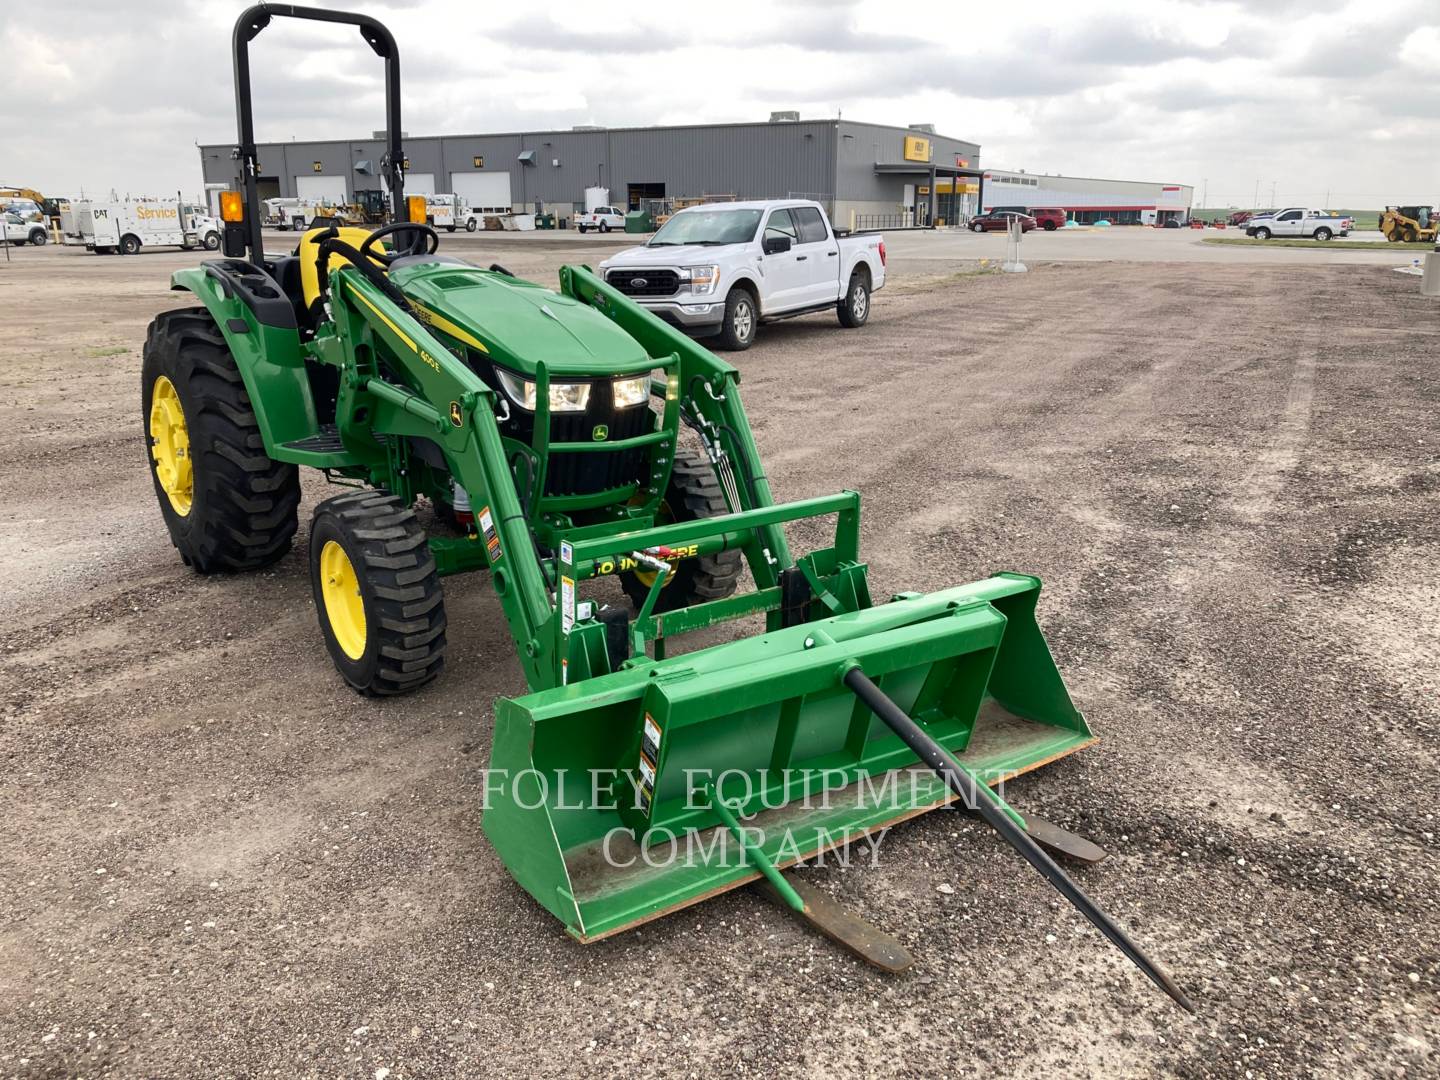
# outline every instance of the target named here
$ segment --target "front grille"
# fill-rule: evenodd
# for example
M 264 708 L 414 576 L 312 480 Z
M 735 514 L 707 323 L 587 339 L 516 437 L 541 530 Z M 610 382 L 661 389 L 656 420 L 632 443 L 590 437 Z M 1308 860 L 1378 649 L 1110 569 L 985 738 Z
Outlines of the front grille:
M 636 270 L 614 269 L 607 273 L 607 283 L 626 295 L 634 297 L 666 297 L 674 295 L 678 291 L 680 280 L 678 274 L 672 270 Z
M 552 453 L 549 458 L 545 487 L 545 495 L 575 495 L 599 492 L 642 480 L 648 458 L 646 448 L 623 451 L 601 451 L 581 453 Z M 608 429 L 607 441 L 616 441 L 652 432 L 656 429 L 657 414 L 645 404 L 616 410 L 612 404 L 609 380 L 596 380 L 593 385 L 586 413 L 551 413 L 550 442 L 591 442 L 596 425 L 604 424 Z M 530 442 L 534 428 L 534 414 L 512 408 L 511 417 L 501 427 L 507 436 Z

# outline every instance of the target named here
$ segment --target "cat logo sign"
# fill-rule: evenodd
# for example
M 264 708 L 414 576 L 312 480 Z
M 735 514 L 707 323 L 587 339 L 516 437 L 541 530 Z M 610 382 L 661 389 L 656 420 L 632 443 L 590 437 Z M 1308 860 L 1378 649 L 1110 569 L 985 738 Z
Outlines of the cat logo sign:
M 908 161 L 928 162 L 930 158 L 930 140 L 922 137 L 906 135 L 904 139 L 903 158 Z

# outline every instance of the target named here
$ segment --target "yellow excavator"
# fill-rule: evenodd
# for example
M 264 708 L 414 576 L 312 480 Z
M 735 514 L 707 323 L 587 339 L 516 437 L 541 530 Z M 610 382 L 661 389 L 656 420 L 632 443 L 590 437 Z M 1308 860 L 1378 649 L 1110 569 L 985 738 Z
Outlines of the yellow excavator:
M 1424 206 L 1387 206 L 1379 220 L 1380 231 L 1390 242 L 1434 242 L 1440 232 L 1440 216 L 1436 215 L 1432 207 Z
M 68 206 L 68 200 L 46 197 L 37 190 L 19 186 L 0 185 L 0 205 L 22 203 L 19 207 L 11 206 L 28 220 L 40 220 L 52 227 L 58 227 L 61 210 Z M 26 201 L 34 203 L 34 210 L 22 205 Z

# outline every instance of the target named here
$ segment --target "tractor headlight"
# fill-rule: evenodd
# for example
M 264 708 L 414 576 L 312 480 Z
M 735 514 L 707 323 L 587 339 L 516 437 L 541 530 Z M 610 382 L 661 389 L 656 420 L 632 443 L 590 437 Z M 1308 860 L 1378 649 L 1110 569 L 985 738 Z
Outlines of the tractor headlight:
M 551 412 L 582 412 L 587 409 L 591 386 L 587 383 L 551 383 L 548 390 L 549 408 Z M 507 371 L 497 368 L 497 374 L 506 393 L 520 408 L 533 412 L 536 408 L 537 390 L 535 381 L 522 379 Z
M 612 385 L 612 398 L 615 408 L 623 408 L 643 404 L 648 400 L 651 377 L 647 374 L 639 377 L 615 380 Z
M 696 266 L 685 268 L 690 286 L 690 290 L 693 295 L 706 295 L 713 292 L 719 280 L 719 266 L 710 265 L 708 266 Z

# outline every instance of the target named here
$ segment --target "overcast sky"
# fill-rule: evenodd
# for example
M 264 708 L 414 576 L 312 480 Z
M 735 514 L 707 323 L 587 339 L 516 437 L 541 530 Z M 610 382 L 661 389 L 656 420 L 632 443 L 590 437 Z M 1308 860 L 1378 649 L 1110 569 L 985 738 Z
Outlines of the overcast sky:
M 1191 184 L 1215 206 L 1261 203 L 1372 207 L 1388 202 L 1440 202 L 1440 0 L 1256 0 L 1212 3 L 1193 0 L 1031 0 L 1010 4 L 726 0 L 714 5 L 660 5 L 652 17 L 605 12 L 632 6 L 552 1 L 540 5 L 431 0 L 331 0 L 330 6 L 364 10 L 387 21 L 402 50 L 405 128 L 414 135 L 516 130 L 588 124 L 615 126 L 766 119 L 773 108 L 889 124 L 934 123 L 938 132 L 978 142 L 984 166 Z M 229 31 L 243 4 L 205 0 L 0 0 L 0 181 L 52 193 L 200 191 L 197 143 L 234 141 Z M 352 30 L 279 20 L 253 46 L 260 139 L 361 137 L 384 125 L 379 62 Z

